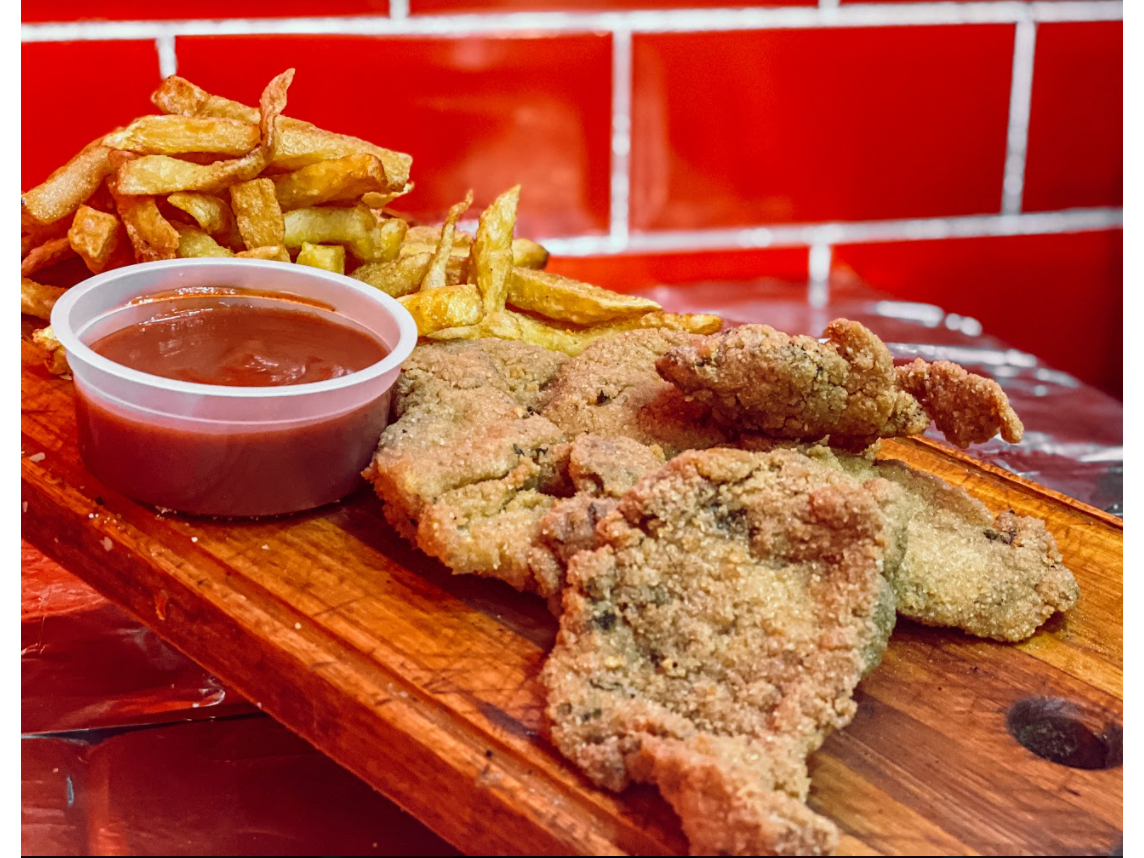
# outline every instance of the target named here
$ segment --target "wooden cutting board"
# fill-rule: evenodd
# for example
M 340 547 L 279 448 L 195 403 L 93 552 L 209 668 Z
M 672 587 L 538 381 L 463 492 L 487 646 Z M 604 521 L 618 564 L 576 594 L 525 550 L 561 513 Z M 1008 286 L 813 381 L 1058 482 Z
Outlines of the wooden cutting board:
M 24 343 L 22 440 L 23 536 L 129 611 L 178 648 L 468 853 L 536 854 L 658 854 L 687 852 L 677 818 L 655 790 L 637 786 L 618 796 L 594 788 L 544 739 L 543 698 L 537 676 L 557 627 L 541 601 L 491 580 L 455 576 L 404 543 L 382 519 L 380 502 L 365 487 L 342 504 L 281 520 L 237 523 L 159 514 L 103 487 L 84 469 L 76 450 L 72 383 L 47 375 L 33 346 Z M 1119 843 L 1122 824 L 1122 769 L 1076 769 L 1042 759 L 1020 745 L 1006 729 L 1006 714 L 1015 702 L 1031 697 L 1059 698 L 1075 704 L 1075 718 L 1096 734 L 1122 722 L 1122 524 L 1120 520 L 938 445 L 921 442 L 886 443 L 885 452 L 964 487 L 991 507 L 1044 517 L 1081 586 L 1080 603 L 1022 645 L 1004 645 L 900 621 L 881 666 L 858 688 L 859 715 L 811 758 L 813 807 L 839 824 L 847 854 L 1108 854 Z

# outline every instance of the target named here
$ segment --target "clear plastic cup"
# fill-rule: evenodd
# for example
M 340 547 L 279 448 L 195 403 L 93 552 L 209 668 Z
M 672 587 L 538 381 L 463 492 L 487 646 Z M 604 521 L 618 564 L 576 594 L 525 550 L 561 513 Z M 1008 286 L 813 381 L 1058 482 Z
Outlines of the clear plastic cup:
M 388 420 L 391 387 L 417 340 L 416 322 L 395 299 L 350 278 L 302 265 L 248 259 L 208 258 L 165 261 L 127 266 L 89 279 L 67 291 L 52 310 L 52 329 L 65 348 L 74 379 L 80 452 L 87 467 L 110 488 L 158 507 L 195 514 L 234 517 L 268 516 L 305 510 L 341 499 L 356 488 Z M 269 387 L 237 387 L 176 381 L 129 368 L 95 353 L 88 345 L 119 329 L 154 317 L 175 300 L 179 308 L 225 303 L 303 311 L 372 334 L 389 349 L 384 359 L 362 370 L 322 382 Z M 211 296 L 208 287 L 237 289 L 244 294 Z M 207 287 L 204 294 L 192 295 L 196 287 Z

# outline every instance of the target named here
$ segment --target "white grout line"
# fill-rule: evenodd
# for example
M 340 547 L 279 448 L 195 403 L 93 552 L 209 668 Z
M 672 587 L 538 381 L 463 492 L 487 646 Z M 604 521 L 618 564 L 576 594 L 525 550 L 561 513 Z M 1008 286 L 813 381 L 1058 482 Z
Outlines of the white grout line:
M 1034 69 L 1036 24 L 1031 21 L 1021 21 L 1016 24 L 1007 141 L 1007 151 L 1005 164 L 1001 210 L 1003 214 L 1018 214 L 1021 210 L 1024 182 Z
M 392 16 L 324 17 L 169 21 L 93 21 L 21 24 L 21 38 L 23 42 L 85 40 L 154 39 L 161 36 L 271 34 L 434 35 L 444 36 L 489 33 L 582 32 L 627 30 L 640 33 L 687 32 L 796 28 L 894 26 L 1035 21 L 1076 21 L 1123 20 L 1122 0 L 1065 0 L 1029 3 L 1006 0 L 954 3 L 849 4 L 838 7 L 767 7 L 583 13 L 535 12 L 399 17 L 396 7 Z
M 808 293 L 807 298 L 809 305 L 813 308 L 824 308 L 829 301 L 829 283 L 833 252 L 832 248 L 829 244 L 817 243 L 810 246 L 808 257 Z
M 177 73 L 177 58 L 174 37 L 170 35 L 162 35 L 155 38 L 158 56 L 160 77 L 165 78 Z
M 407 19 L 410 13 L 409 8 L 409 0 L 389 0 L 390 18 L 396 20 Z
M 630 192 L 631 105 L 632 89 L 632 34 L 629 30 L 617 29 L 612 33 L 612 119 L 610 197 L 610 239 L 621 248 L 627 241 L 629 232 Z
M 631 234 L 626 245 L 620 248 L 609 236 L 538 239 L 554 254 L 570 256 L 604 255 L 619 252 L 662 252 L 749 249 L 753 248 L 834 246 L 840 243 L 850 243 L 1067 233 L 1123 227 L 1123 209 L 1095 208 L 1042 213 L 1027 213 L 1012 215 L 982 215 L 942 218 L 765 226 L 702 230 L 644 232 Z

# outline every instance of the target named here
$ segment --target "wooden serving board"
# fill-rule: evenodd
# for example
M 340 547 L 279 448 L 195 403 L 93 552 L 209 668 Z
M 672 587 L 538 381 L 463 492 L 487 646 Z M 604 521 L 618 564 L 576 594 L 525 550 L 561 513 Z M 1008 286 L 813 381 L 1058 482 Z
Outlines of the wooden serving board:
M 592 787 L 544 738 L 543 699 L 537 676 L 557 628 L 540 599 L 516 593 L 498 581 L 456 576 L 407 545 L 382 519 L 380 502 L 365 487 L 345 502 L 316 512 L 273 521 L 236 523 L 159 514 L 106 489 L 82 467 L 76 448 L 72 385 L 45 373 L 34 348 L 25 343 L 22 432 L 23 536 L 131 612 L 160 635 L 466 852 L 528 854 L 666 854 L 687 852 L 677 818 L 655 790 L 637 786 L 618 796 Z M 843 833 L 841 852 L 853 854 L 1108 854 L 1121 839 L 1122 769 L 1073 769 L 1040 758 L 1019 745 L 1006 730 L 1006 712 L 1015 701 L 1035 695 L 1072 700 L 1094 731 L 1122 721 L 1122 523 L 1117 519 L 936 444 L 886 443 L 885 452 L 964 487 L 995 510 L 1007 508 L 1045 518 L 1082 590 L 1079 605 L 1021 645 L 1004 645 L 900 621 L 881 666 L 858 688 L 859 715 L 812 757 L 812 807 L 836 821 Z

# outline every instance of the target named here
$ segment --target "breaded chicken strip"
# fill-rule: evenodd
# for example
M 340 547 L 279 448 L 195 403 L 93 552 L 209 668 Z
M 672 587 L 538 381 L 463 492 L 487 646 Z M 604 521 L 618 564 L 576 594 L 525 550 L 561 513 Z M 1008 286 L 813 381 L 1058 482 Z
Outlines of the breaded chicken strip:
M 888 587 L 881 573 L 886 523 L 876 503 L 856 481 L 793 450 L 760 453 L 719 449 L 684 453 L 632 488 L 597 529 L 597 548 L 571 558 L 558 642 L 542 673 L 555 743 L 596 783 L 619 791 L 632 780 L 656 783 L 680 815 L 694 854 L 824 854 L 836 846 L 835 826 L 804 806 L 809 783 L 805 760 L 829 731 L 843 727 L 854 715 L 853 688 L 884 647 L 893 623 Z
M 826 344 L 805 336 L 789 336 L 764 325 L 745 325 L 672 349 L 656 361 L 659 374 L 702 403 L 710 405 L 717 420 L 734 430 L 760 433 L 771 437 L 815 441 L 829 437 L 830 445 L 849 450 L 861 450 L 880 438 L 922 434 L 933 417 L 952 442 L 965 446 L 972 441 L 985 440 L 1000 430 L 1007 441 L 1019 441 L 1022 428 L 997 383 L 965 372 L 949 372 L 951 364 L 915 362 L 906 372 L 895 371 L 891 354 L 882 341 L 858 322 L 840 319 L 826 326 Z
M 676 387 L 660 378 L 656 371 L 656 360 L 669 351 L 704 339 L 695 335 L 662 329 L 649 329 L 624 332 L 595 342 L 579 355 L 564 362 L 548 386 L 547 400 L 540 413 L 565 431 L 570 438 L 582 433 L 627 437 L 648 445 L 657 445 L 669 457 L 688 449 L 705 448 L 726 442 L 728 434 L 711 423 L 708 406 L 689 399 Z
M 963 449 L 974 443 L 983 443 L 999 433 L 1009 443 L 1018 443 L 1023 435 L 1023 424 L 1010 405 L 1007 397 L 995 381 L 969 373 L 960 365 L 947 361 L 927 362 L 918 357 L 910 364 L 895 369 L 899 386 L 916 398 L 948 440 Z
M 832 454 L 820 447 L 811 455 L 864 481 L 884 511 L 892 534 L 886 554 L 885 570 L 896 596 L 899 614 L 930 625 L 956 627 L 974 635 L 1004 641 L 1020 641 L 1032 635 L 1040 625 L 1057 611 L 1068 611 L 1078 600 L 1079 588 L 1072 573 L 1064 566 L 1055 541 L 1041 520 L 1007 511 L 994 517 L 984 505 L 961 488 L 892 460 L 874 462 L 864 457 Z

